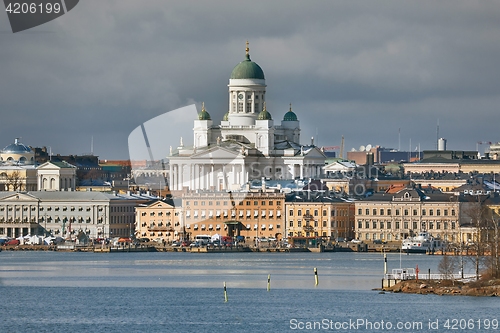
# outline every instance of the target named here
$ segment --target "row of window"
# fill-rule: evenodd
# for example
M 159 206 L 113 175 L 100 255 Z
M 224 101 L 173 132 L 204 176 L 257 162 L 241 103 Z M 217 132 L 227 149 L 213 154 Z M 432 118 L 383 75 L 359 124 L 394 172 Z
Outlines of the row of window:
M 364 235 L 364 239 L 367 240 L 375 240 L 379 239 L 384 240 L 391 241 L 393 240 L 393 236 L 391 234 L 377 233 L 365 233 Z M 455 234 L 450 234 L 452 235 L 444 235 L 443 238 L 448 241 L 453 241 L 453 242 L 457 240 L 457 238 Z M 404 237 L 399 234 L 395 234 L 394 238 L 395 240 L 399 240 Z M 360 240 L 361 238 L 363 234 L 360 234 Z
M 331 210 L 331 216 L 348 216 L 348 211 L 346 210 Z M 311 210 L 309 209 L 305 209 L 305 213 L 304 216 L 310 216 L 311 214 Z M 319 217 L 319 210 L 315 209 L 314 211 L 313 209 L 313 216 L 317 217 L 318 215 Z M 302 216 L 302 209 L 297 209 L 297 216 Z M 295 213 L 293 209 L 289 209 L 289 216 L 294 216 L 294 212 Z M 322 216 L 326 216 L 328 215 L 327 210 L 322 210 Z M 338 212 L 336 215 L 336 211 Z
M 392 215 L 392 210 L 390 209 L 384 210 L 386 209 L 379 209 L 373 208 L 371 216 L 375 216 L 379 215 L 381 216 L 388 215 Z M 403 209 L 403 215 L 408 216 L 410 215 L 410 209 Z M 412 209 L 412 216 L 419 216 L 418 209 Z M 448 208 L 443 210 L 443 215 L 448 217 L 449 212 Z M 364 215 L 370 216 L 370 209 L 366 207 Z M 422 209 L 421 216 L 427 216 L 427 209 Z M 434 216 L 434 209 L 429 209 L 428 214 L 430 216 Z M 363 215 L 363 209 L 358 207 L 358 215 Z M 436 209 L 436 216 L 441 216 L 441 209 Z M 456 215 L 455 209 L 451 209 L 451 217 Z M 395 215 L 400 215 L 400 209 L 395 209 Z
M 46 209 L 48 211 L 53 211 L 51 210 L 57 211 L 61 211 L 59 210 L 66 211 L 84 211 L 84 207 L 77 207 L 79 208 L 73 207 L 69 207 L 69 210 L 67 206 L 59 207 L 57 206 L 53 208 L 49 205 Z M 6 210 L 6 208 L 8 212 L 13 210 L 13 206 L 7 206 L 7 208 L 3 207 L 0 207 L 0 212 L 2 212 Z M 21 207 L 19 206 L 15 206 L 15 211 L 20 211 Z M 24 211 L 28 211 L 29 207 L 25 206 L 21 209 Z M 31 211 L 36 211 L 37 207 L 31 206 Z M 46 208 L 42 207 L 39 207 L 39 211 L 44 211 L 45 209 Z M 86 207 L 85 211 L 87 211 L 87 212 L 91 210 L 91 207 Z M 99 207 L 98 211 L 102 211 L 104 209 L 101 207 Z
M 456 221 L 448 222 L 443 222 L 439 221 L 435 222 L 431 221 L 429 222 L 421 222 L 421 228 L 425 230 L 427 229 L 432 230 L 434 229 L 439 230 L 448 230 L 451 225 L 451 229 L 456 229 Z M 385 221 L 371 221 L 371 225 L 369 221 L 364 221 L 364 229 L 370 229 L 370 225 L 371 227 L 373 229 L 392 229 L 393 225 L 391 221 L 383 222 Z M 394 222 L 395 229 L 401 229 L 401 222 L 398 221 Z M 403 229 L 409 229 L 410 222 L 402 222 Z M 411 222 L 412 228 L 417 230 L 418 222 Z M 363 222 L 358 221 L 358 229 L 363 229 Z
M 265 205 L 273 206 L 275 201 L 271 200 L 262 200 L 260 201 L 256 200 L 252 201 L 247 200 L 246 201 L 242 201 L 237 205 L 242 206 L 244 202 L 246 206 L 251 206 L 253 201 L 253 206 L 267 206 Z M 194 201 L 192 202 L 194 206 L 199 206 L 197 205 L 205 206 L 208 202 L 208 206 L 213 206 L 214 202 L 214 201 Z M 229 201 L 222 201 L 222 206 L 227 206 L 229 203 Z M 221 206 L 221 201 L 215 201 L 215 207 L 216 206 Z M 191 202 L 186 200 L 185 204 L 186 206 L 190 206 Z M 281 202 L 277 200 L 276 205 L 280 206 Z M 235 205 L 235 201 L 231 201 L 231 205 Z
M 320 237 L 319 232 L 306 232 L 304 233 L 299 231 L 297 232 L 289 232 L 288 235 L 290 237 L 295 237 L 293 236 L 300 237 L 312 237 L 310 236 Z M 330 235 L 330 237 L 335 237 L 336 235 L 336 233 L 332 231 Z M 321 236 L 323 237 L 327 237 L 327 232 L 322 232 Z
M 163 217 L 164 215 L 167 216 L 171 216 L 171 212 L 167 211 L 168 212 L 155 212 L 153 211 L 149 213 L 149 216 L 154 217 L 154 216 Z M 143 211 L 141 214 L 141 216 L 146 216 L 147 214 L 148 213 Z M 178 216 L 178 212 L 177 213 L 176 211 L 175 216 Z
M 330 227 L 333 228 L 343 228 L 344 226 L 344 222 L 342 221 L 330 221 Z M 322 223 L 322 227 L 326 228 L 328 224 L 329 223 L 325 220 L 323 220 Z M 319 221 L 315 220 L 317 221 L 313 221 L 312 224 L 314 227 L 318 227 L 319 225 Z M 302 227 L 302 222 L 303 221 L 299 220 L 297 222 L 297 227 Z M 294 227 L 294 221 L 292 220 L 290 221 L 289 222 L 289 227 Z M 308 222 L 304 222 L 306 223 L 303 225 L 307 226 L 312 225 Z
M 134 212 L 135 208 L 136 207 L 130 206 L 110 206 L 110 211 L 113 212 Z
M 38 222 L 42 222 L 41 223 L 45 222 L 52 223 L 52 222 L 57 223 L 62 222 L 67 223 L 71 222 L 74 223 L 78 222 L 79 223 L 90 223 L 92 219 L 89 217 L 86 218 L 82 217 L 76 217 L 78 218 L 73 217 L 69 218 L 65 217 L 60 218 L 62 217 L 57 216 L 53 217 L 50 216 L 45 218 L 41 217 Z M 10 217 L 4 218 L 6 217 L 0 217 L 0 222 L 37 222 L 35 216 L 32 216 L 30 220 L 26 216 L 22 218 L 18 217 L 14 218 Z M 98 218 L 98 223 L 102 223 L 102 218 Z
M 215 227 L 215 230 L 220 230 L 222 225 L 218 224 L 215 225 L 211 224 L 200 224 L 202 225 L 196 224 L 192 225 L 190 224 L 186 224 L 186 229 L 190 229 L 197 230 L 199 229 L 204 230 L 213 230 Z M 264 230 L 268 229 L 269 230 L 274 230 L 274 225 L 272 224 L 267 224 L 269 225 L 263 224 L 254 224 L 253 227 L 249 224 L 246 224 L 245 229 L 248 231 L 254 229 L 252 230 L 257 230 L 259 229 Z M 281 224 L 276 224 L 276 228 L 279 229 L 281 228 Z M 222 227 L 227 230 L 227 228 L 226 224 Z
M 215 215 L 215 218 L 229 218 L 230 214 L 232 219 L 238 215 L 240 219 L 245 217 L 248 219 L 252 217 L 252 213 L 251 210 L 246 210 L 246 216 L 244 211 L 242 209 L 238 213 L 232 210 L 231 215 L 228 210 L 220 211 L 221 210 L 216 211 L 210 210 L 208 213 L 208 218 L 213 218 Z M 259 210 L 254 210 L 253 215 L 254 218 L 265 218 L 267 217 L 272 218 L 276 217 L 277 218 L 281 218 L 281 211 L 277 211 L 275 216 L 274 210 L 265 211 L 267 210 L 261 210 L 259 215 Z M 195 219 L 199 218 L 199 211 L 194 210 L 192 216 L 190 211 L 186 211 L 186 218 L 189 219 L 193 218 Z M 204 209 L 200 213 L 201 213 L 201 218 L 207 218 L 207 213 Z

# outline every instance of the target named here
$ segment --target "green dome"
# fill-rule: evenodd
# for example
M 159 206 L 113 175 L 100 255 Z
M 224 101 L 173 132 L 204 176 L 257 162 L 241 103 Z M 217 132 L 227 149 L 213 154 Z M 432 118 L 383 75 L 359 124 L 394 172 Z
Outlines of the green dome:
M 204 103 L 202 105 L 202 110 L 198 115 L 198 119 L 201 120 L 211 120 L 210 114 L 205 110 Z
M 291 111 L 288 111 L 284 116 L 283 120 L 286 121 L 297 121 L 298 119 L 295 113 Z
M 290 108 L 288 112 L 284 115 L 283 121 L 298 121 L 298 119 L 295 113 L 292 110 L 291 105 L 290 103 Z
M 266 109 L 265 103 L 264 102 L 264 107 L 262 111 L 259 114 L 257 119 L 260 120 L 272 120 L 272 116 L 271 115 Z
M 224 121 L 228 121 L 229 111 L 224 115 L 222 120 Z
M 249 54 L 248 42 L 247 41 L 246 54 L 246 59 L 235 66 L 231 74 L 230 79 L 260 79 L 264 80 L 265 79 L 263 70 L 259 65 L 251 60 Z

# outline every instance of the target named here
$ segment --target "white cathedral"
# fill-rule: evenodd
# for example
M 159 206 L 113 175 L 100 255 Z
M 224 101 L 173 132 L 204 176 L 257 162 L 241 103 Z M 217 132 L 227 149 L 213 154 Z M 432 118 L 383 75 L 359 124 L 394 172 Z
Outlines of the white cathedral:
M 266 108 L 266 88 L 264 72 L 258 64 L 250 60 L 248 41 L 245 59 L 233 68 L 229 82 L 229 110 L 224 116 L 219 126 L 215 124 L 203 104 L 202 109 L 194 123 L 194 146 L 187 147 L 182 144 L 169 155 L 169 179 L 170 189 L 174 191 L 185 190 L 236 191 L 243 189 L 251 181 L 264 179 L 287 180 L 319 177 L 326 158 L 322 151 L 312 144 L 300 145 L 300 122 L 291 108 L 286 112 L 280 125 L 274 125 L 271 114 Z

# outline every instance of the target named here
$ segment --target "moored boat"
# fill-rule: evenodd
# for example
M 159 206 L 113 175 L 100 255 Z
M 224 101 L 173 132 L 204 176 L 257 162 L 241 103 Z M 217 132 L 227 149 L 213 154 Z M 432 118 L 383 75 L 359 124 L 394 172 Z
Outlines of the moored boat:
M 445 246 L 444 240 L 434 238 L 427 232 L 419 232 L 418 236 L 408 238 L 403 240 L 402 247 L 402 252 L 413 253 L 434 253 L 435 251 L 442 250 Z

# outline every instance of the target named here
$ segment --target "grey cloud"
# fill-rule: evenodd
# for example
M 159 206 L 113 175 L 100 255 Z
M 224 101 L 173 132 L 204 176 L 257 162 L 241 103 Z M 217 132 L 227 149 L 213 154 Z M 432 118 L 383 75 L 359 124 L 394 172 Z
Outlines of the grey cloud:
M 0 145 L 7 145 L 14 137 L 21 136 L 27 145 L 52 145 L 54 151 L 66 154 L 88 151 L 91 135 L 95 138 L 97 154 L 104 158 L 127 158 L 127 137 L 132 130 L 149 119 L 174 109 L 203 101 L 215 122 L 221 119 L 228 107 L 227 86 L 231 69 L 244 58 L 244 41 L 250 40 L 251 58 L 264 68 L 268 89 L 268 108 L 277 122 L 287 110 L 291 101 L 303 125 L 304 138 L 317 134 L 324 145 L 340 144 L 340 135 L 346 135 L 346 148 L 368 143 L 395 146 L 398 128 L 402 128 L 402 141 L 420 143 L 423 149 L 434 149 L 435 123 L 440 118 L 443 136 L 448 136 L 450 148 L 473 149 L 477 140 L 499 141 L 494 124 L 498 122 L 498 100 L 500 44 L 500 8 L 496 1 L 272 1 L 212 1 L 208 2 L 112 0 L 108 1 L 87 0 L 59 19 L 34 29 L 36 33 L 0 34 L 0 59 L 2 74 L 0 81 L 2 125 L 0 129 Z M 5 20 L 0 20 L 0 31 L 8 31 Z

